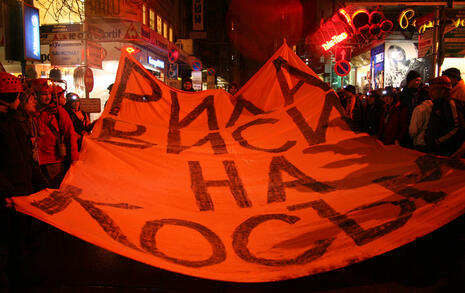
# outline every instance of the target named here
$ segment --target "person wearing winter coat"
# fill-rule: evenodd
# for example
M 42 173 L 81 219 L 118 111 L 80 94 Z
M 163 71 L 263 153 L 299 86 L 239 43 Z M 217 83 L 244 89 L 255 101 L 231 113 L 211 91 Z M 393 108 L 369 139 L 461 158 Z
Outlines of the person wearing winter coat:
M 433 106 L 433 102 L 429 99 L 425 99 L 422 103 L 415 107 L 413 111 L 409 127 L 409 133 L 413 143 L 414 149 L 423 152 L 427 152 L 427 148 L 425 140 L 425 133 L 428 126 L 429 121 L 431 112 Z
M 384 108 L 380 117 L 380 124 L 378 132 L 378 137 L 385 145 L 394 144 L 400 145 L 403 140 L 404 140 L 406 135 L 408 135 L 408 109 L 400 104 L 397 94 L 394 91 L 390 90 L 383 95 L 383 98 L 385 103 Z
M 67 112 L 63 107 L 52 102 L 52 97 L 50 87 L 45 84 L 38 92 L 39 99 L 38 110 L 37 123 L 39 131 L 38 147 L 39 151 L 39 163 L 45 175 L 48 179 L 52 188 L 58 188 L 64 176 L 67 169 L 71 163 L 77 161 L 79 157 L 77 141 L 78 136 L 75 131 L 71 120 Z

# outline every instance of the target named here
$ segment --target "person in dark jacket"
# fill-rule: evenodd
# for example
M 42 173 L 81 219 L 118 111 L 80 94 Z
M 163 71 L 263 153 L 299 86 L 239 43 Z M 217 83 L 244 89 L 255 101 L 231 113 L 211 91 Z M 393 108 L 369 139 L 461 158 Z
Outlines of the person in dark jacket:
M 374 90 L 367 93 L 366 98 L 366 106 L 363 112 L 363 131 L 371 135 L 377 135 L 378 133 L 380 121 L 380 117 L 383 110 L 383 102 L 381 101 L 381 97 L 378 91 Z
M 22 254 L 21 248 L 25 242 L 21 240 L 25 235 L 23 223 L 27 221 L 25 217 L 11 211 L 6 207 L 11 207 L 10 197 L 28 195 L 46 187 L 47 183 L 33 159 L 31 142 L 24 131 L 17 117 L 16 111 L 20 102 L 19 97 L 23 90 L 20 79 L 5 72 L 0 72 L 0 202 L 0 284 L 0 288 L 7 291 L 9 287 L 14 287 L 16 281 L 21 280 L 21 269 L 20 261 Z
M 68 113 L 71 120 L 73 124 L 75 132 L 78 134 L 78 150 L 80 150 L 82 142 L 83 136 L 88 134 L 92 130 L 93 124 L 90 123 L 90 119 L 89 115 L 81 110 L 80 105 L 80 99 L 78 95 L 74 93 L 69 93 L 65 96 L 67 101 L 64 108 Z
M 385 145 L 394 144 L 401 145 L 401 143 L 405 138 L 405 136 L 408 136 L 408 110 L 406 107 L 402 107 L 398 98 L 397 94 L 391 89 L 386 89 L 386 92 L 382 95 L 385 103 L 380 119 L 379 129 L 378 133 L 378 137 Z
M 445 76 L 433 78 L 429 83 L 429 93 L 433 103 L 428 125 L 425 134 L 425 140 L 428 152 L 436 155 L 449 156 L 453 154 L 460 146 L 461 141 L 460 124 L 458 120 L 457 112 L 454 100 L 450 98 L 450 91 L 452 88 L 451 82 L 449 78 Z
M 183 91 L 194 92 L 195 92 L 194 87 L 193 89 L 193 84 L 191 79 L 187 79 L 183 81 L 182 88 Z
M 19 97 L 23 90 L 20 80 L 14 76 L 4 72 L 0 72 L 0 170 L 0 194 L 2 201 L 8 197 L 22 195 L 28 195 L 45 187 L 46 182 L 37 166 L 34 162 L 32 154 L 32 145 L 16 116 L 16 111 L 20 102 Z

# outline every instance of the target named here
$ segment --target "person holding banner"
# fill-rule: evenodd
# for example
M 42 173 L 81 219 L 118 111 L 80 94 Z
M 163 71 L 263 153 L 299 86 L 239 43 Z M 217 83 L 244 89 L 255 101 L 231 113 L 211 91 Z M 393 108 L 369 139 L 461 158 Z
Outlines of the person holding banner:
M 187 79 L 183 82 L 182 89 L 183 91 L 194 92 L 195 92 L 194 87 L 193 89 L 193 84 L 191 79 Z
M 39 131 L 38 148 L 39 146 L 39 163 L 43 172 L 49 181 L 51 188 L 58 188 L 66 172 L 66 159 L 73 163 L 79 159 L 77 140 L 78 137 L 75 131 L 71 120 L 67 112 L 63 107 L 52 102 L 51 88 L 45 84 L 38 90 L 39 102 L 38 108 L 39 114 L 37 118 Z

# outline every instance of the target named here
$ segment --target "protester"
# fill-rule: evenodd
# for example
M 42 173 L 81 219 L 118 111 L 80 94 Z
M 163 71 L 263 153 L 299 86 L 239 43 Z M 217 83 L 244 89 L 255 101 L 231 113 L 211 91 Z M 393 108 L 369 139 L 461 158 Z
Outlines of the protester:
M 432 79 L 429 83 L 429 93 L 433 103 L 429 121 L 425 134 L 425 140 L 429 153 L 437 155 L 450 156 L 459 148 L 459 141 L 457 135 L 459 132 L 459 123 L 454 100 L 450 98 L 450 91 L 452 87 L 449 77 L 444 76 L 443 76 Z
M 184 80 L 182 87 L 182 90 L 191 92 L 195 92 L 195 89 L 194 91 L 192 81 L 191 79 L 188 79 Z
M 397 93 L 391 88 L 386 88 L 383 94 L 383 98 L 385 103 L 384 108 L 380 117 L 380 124 L 378 132 L 378 137 L 385 145 L 394 144 L 400 145 L 406 135 L 408 135 L 408 112 L 407 108 L 401 106 Z
M 355 93 L 356 95 L 356 90 L 354 86 L 352 85 L 348 85 L 344 88 L 345 106 L 345 113 L 349 118 L 353 119 L 354 110 L 356 105 L 356 98 Z
M 53 85 L 52 87 L 51 85 L 52 102 L 57 103 L 59 104 L 57 105 L 63 106 L 66 104 L 65 91 L 64 89 L 57 85 Z
M 446 76 L 450 79 L 452 86 L 452 88 L 450 94 L 451 98 L 459 100 L 465 102 L 465 83 L 463 79 L 461 77 L 461 73 L 459 69 L 455 68 L 449 68 L 442 72 L 442 76 Z
M 237 93 L 238 89 L 238 84 L 234 82 L 230 82 L 232 83 L 229 83 L 229 87 L 228 92 L 233 96 Z
M 366 107 L 363 112 L 362 118 L 363 122 L 363 131 L 371 135 L 376 135 L 378 132 L 380 121 L 380 117 L 383 110 L 383 104 L 381 100 L 381 97 L 378 91 L 369 91 L 366 96 Z
M 456 108 L 459 125 L 459 132 L 457 135 L 458 143 L 461 144 L 465 142 L 465 82 L 461 77 L 461 73 L 459 69 L 455 68 L 450 68 L 442 72 L 443 76 L 447 76 L 451 81 L 452 85 L 452 89 L 450 95 L 450 96 L 455 104 Z
M 58 188 L 63 178 L 66 171 L 67 164 L 78 160 L 79 154 L 78 155 L 77 135 L 74 130 L 72 122 L 67 112 L 63 107 L 52 102 L 50 87 L 44 84 L 38 93 L 39 99 L 39 106 L 38 104 L 39 114 L 37 120 L 40 134 L 38 142 L 39 152 L 39 160 L 41 168 L 50 183 L 50 187 L 54 188 Z M 67 163 L 66 159 L 70 160 Z
M 26 89 L 22 95 L 20 95 L 20 102 L 17 113 L 17 117 L 21 124 L 21 125 L 27 136 L 30 139 L 32 147 L 32 153 L 34 161 L 38 164 L 39 163 L 38 144 L 38 139 L 39 135 L 37 122 L 35 118 L 38 114 L 37 109 L 37 98 L 35 92 L 30 89 Z
M 82 142 L 82 137 L 90 132 L 92 128 L 92 124 L 90 123 L 90 119 L 88 113 L 83 112 L 80 108 L 80 99 L 78 95 L 74 93 L 68 93 L 66 96 L 67 101 L 64 108 L 68 113 L 73 125 L 75 131 L 78 135 L 78 150 L 80 150 Z
M 46 183 L 40 171 L 34 163 L 32 152 L 32 146 L 17 117 L 16 111 L 20 103 L 19 97 L 23 90 L 20 80 L 14 76 L 4 72 L 0 72 L 0 140 L 2 143 L 0 145 L 0 194 L 3 207 L 5 198 L 12 196 L 22 195 L 26 195 L 42 189 Z
M 20 102 L 19 98 L 23 91 L 20 79 L 6 72 L 0 72 L 0 195 L 0 229 L 1 233 L 0 242 L 0 287 L 2 292 L 11 292 L 7 289 L 17 286 L 16 282 L 22 282 L 21 258 L 24 254 L 22 249 L 25 243 L 24 238 L 25 233 L 21 224 L 30 221 L 29 217 L 22 216 L 18 213 L 13 213 L 6 207 L 12 207 L 8 197 L 28 195 L 45 188 L 47 184 L 38 166 L 33 159 L 31 142 L 24 131 L 19 120 L 16 112 Z
M 425 140 L 425 134 L 430 118 L 431 111 L 433 106 L 433 103 L 429 97 L 430 96 L 421 95 L 422 102 L 414 108 L 410 122 L 409 127 L 409 133 L 413 143 L 414 149 L 422 152 L 426 152 L 428 151 Z M 423 89 L 421 92 L 423 93 Z

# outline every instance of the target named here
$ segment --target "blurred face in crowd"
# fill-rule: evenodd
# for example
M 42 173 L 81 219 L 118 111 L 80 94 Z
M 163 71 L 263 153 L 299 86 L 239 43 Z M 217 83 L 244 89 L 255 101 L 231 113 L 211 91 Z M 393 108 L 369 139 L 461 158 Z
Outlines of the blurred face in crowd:
M 443 76 L 434 79 L 429 83 L 428 92 L 432 100 L 448 97 L 450 95 L 450 91 L 452 87 L 450 80 L 448 77 Z
M 232 95 L 235 95 L 233 94 L 237 93 L 238 89 L 236 85 L 232 84 L 234 85 L 230 85 L 229 89 L 229 93 Z
M 375 103 L 375 97 L 372 95 L 368 95 L 367 98 L 367 103 L 371 105 Z
M 80 109 L 80 102 L 81 101 L 78 100 L 74 101 L 71 105 L 72 109 L 76 111 Z
M 39 92 L 39 100 L 41 104 L 45 105 L 49 105 L 51 101 L 52 97 L 50 92 L 48 91 L 43 91 Z
M 36 96 L 34 94 L 30 94 L 28 98 L 26 104 L 24 106 L 24 110 L 28 113 L 32 113 L 36 112 L 37 103 Z
M 422 79 L 420 78 L 422 77 L 418 77 L 414 79 L 409 82 L 407 86 L 410 88 L 419 88 L 421 84 Z
M 184 82 L 184 88 L 185 90 L 189 90 L 192 89 L 192 83 L 191 81 L 188 81 Z
M 64 93 L 60 93 L 62 94 L 59 94 L 58 99 L 59 104 L 62 106 L 64 106 L 66 103 L 66 99 L 64 95 Z
M 394 101 L 394 97 L 390 95 L 387 95 L 383 96 L 384 101 L 386 105 L 392 105 Z

